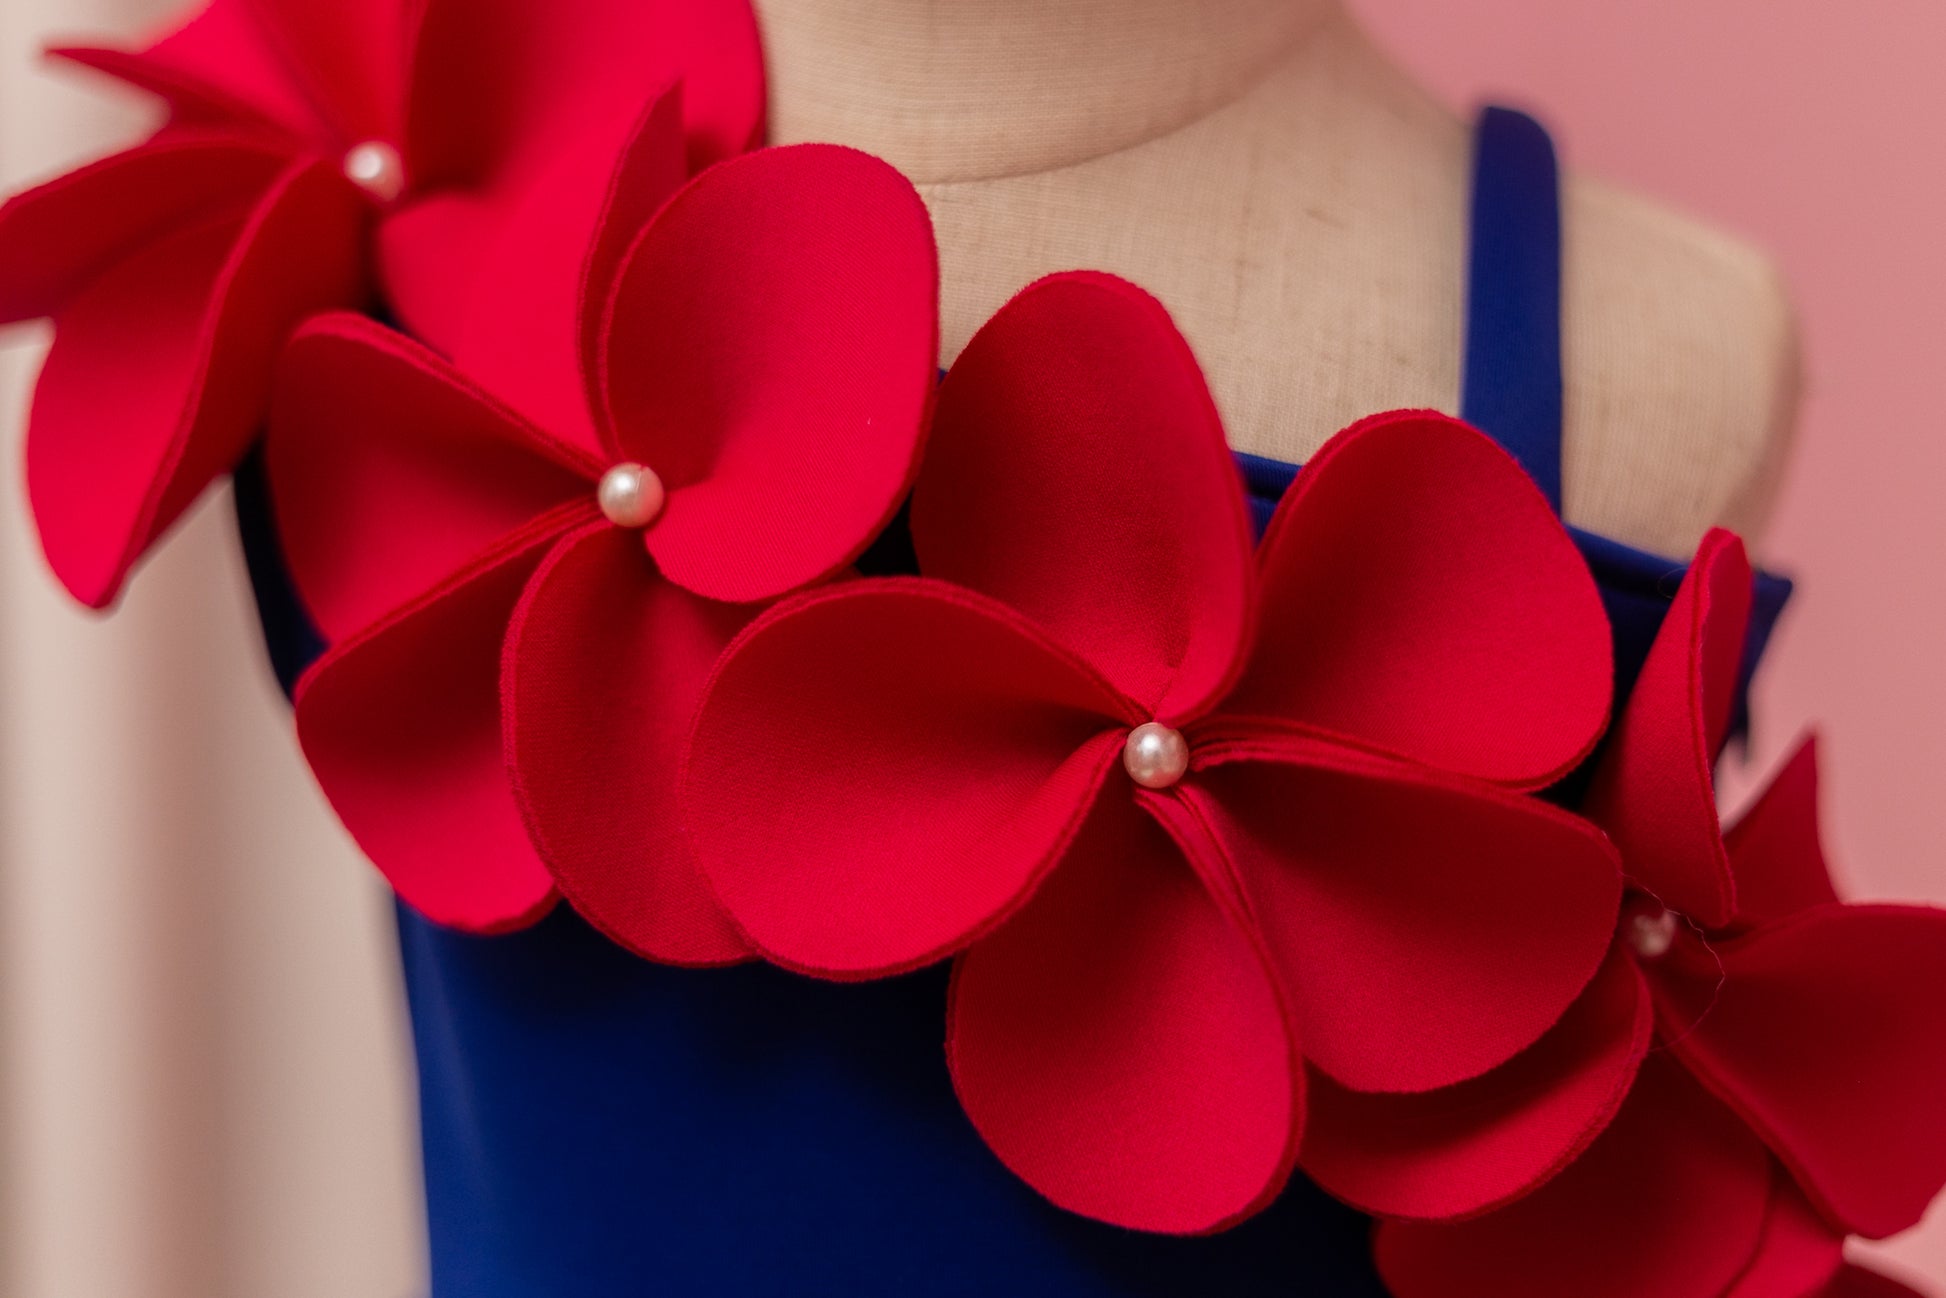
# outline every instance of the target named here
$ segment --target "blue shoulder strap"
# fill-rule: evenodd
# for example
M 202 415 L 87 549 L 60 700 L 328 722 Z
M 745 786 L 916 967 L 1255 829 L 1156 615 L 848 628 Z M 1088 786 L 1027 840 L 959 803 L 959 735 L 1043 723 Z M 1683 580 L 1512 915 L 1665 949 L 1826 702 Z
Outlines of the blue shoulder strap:
M 1559 511 L 1561 504 L 1561 444 L 1563 417 L 1561 338 L 1562 247 L 1559 176 L 1553 143 L 1543 127 L 1526 114 L 1503 108 L 1487 108 L 1482 115 L 1476 137 L 1462 406 L 1462 418 L 1488 433 L 1520 461 Z

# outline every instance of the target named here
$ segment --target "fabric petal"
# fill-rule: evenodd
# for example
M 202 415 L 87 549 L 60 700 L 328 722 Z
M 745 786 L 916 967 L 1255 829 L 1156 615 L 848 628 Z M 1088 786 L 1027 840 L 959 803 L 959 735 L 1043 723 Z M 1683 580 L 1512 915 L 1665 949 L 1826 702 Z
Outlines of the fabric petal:
M 443 190 L 409 197 L 383 214 L 374 231 L 373 249 L 376 277 L 388 314 L 406 331 L 449 356 L 458 352 L 475 317 L 473 303 L 505 256 L 498 245 L 508 218 L 503 205 L 491 196 L 460 190 Z
M 226 218 L 240 222 L 288 164 L 277 152 L 233 137 L 188 134 L 177 132 L 96 161 L 13 197 L 0 207 L 0 322 L 8 323 L 54 315 L 98 277 L 148 244 L 193 224 L 208 224 Z
M 752 153 L 711 169 L 671 200 L 624 258 L 600 346 L 602 379 L 617 457 L 647 464 L 670 490 L 665 511 L 646 535 L 646 544 L 670 580 L 706 597 L 741 602 L 774 597 L 842 569 L 883 530 L 909 491 L 937 378 L 937 268 L 929 218 L 912 185 L 881 160 L 833 145 L 803 145 Z
M 1719 1298 L 1749 1263 L 1763 1231 L 1771 1165 L 1760 1142 L 1663 1055 L 1651 1055 L 1613 1125 L 1576 1163 L 1536 1193 L 1488 1216 L 1461 1224 L 1385 1223 L 1378 1228 L 1375 1251 L 1380 1271 L 1394 1298 Z
M 1849 1265 L 1842 1269 L 1818 1298 L 1927 1298 L 1918 1291 L 1879 1273 L 1856 1265 Z
M 593 504 L 594 462 L 521 420 L 424 347 L 361 316 L 334 313 L 309 323 L 295 336 L 280 364 L 266 457 L 283 555 L 311 618 L 329 641 L 347 636 L 421 594 L 539 515 L 575 499 Z
M 407 133 L 409 166 L 421 187 L 531 188 L 532 178 L 549 170 L 563 141 L 579 139 L 591 124 L 609 119 L 617 111 L 639 110 L 646 91 L 677 81 L 684 82 L 684 121 L 693 169 L 755 147 L 762 137 L 765 94 L 762 54 L 753 12 L 747 0 L 575 0 L 539 6 L 526 0 L 428 0 L 421 9 L 414 46 Z
M 29 492 L 49 565 L 78 600 L 98 608 L 113 602 L 132 564 L 251 443 L 265 413 L 276 355 L 295 325 L 315 311 L 360 300 L 360 206 L 342 181 L 322 168 L 304 165 L 283 176 L 241 227 L 229 222 L 191 228 L 153 243 L 110 270 L 65 305 L 35 393 L 26 450 Z
M 1914 1225 L 1946 1182 L 1946 1125 L 1938 1115 L 1946 1086 L 1946 911 L 1900 906 L 1829 906 L 1809 910 L 1718 947 L 1724 977 L 1706 1014 L 1671 1046 L 1693 1070 L 1763 1136 L 1820 1210 L 1851 1233 L 1880 1238 Z
M 1785 1170 L 1778 1166 L 1773 1169 L 1772 1190 L 1758 1252 L 1749 1267 L 1724 1298 L 1809 1298 L 1821 1294 L 1843 1265 L 1843 1237 L 1817 1214 Z
M 1124 797 L 1108 797 L 1083 827 L 1062 863 L 1020 914 L 961 956 L 952 985 L 948 1048 L 954 1082 L 966 1111 L 987 1142 L 1011 1169 L 1058 1206 L 1123 1227 L 1178 1234 L 1220 1230 L 1269 1204 L 1289 1175 L 1302 1121 L 1303 1074 L 1293 1021 L 1262 952 L 1232 913 L 1218 903 L 1168 835 Z
M 1203 710 L 1233 679 L 1249 636 L 1254 596 L 1249 526 L 1244 497 L 1214 404 L 1191 351 L 1158 301 L 1127 282 L 1094 272 L 1047 277 L 1023 290 L 975 335 L 942 384 L 927 464 L 914 496 L 912 526 L 922 571 L 981 591 L 1026 613 L 1155 715 L 1176 723 Z
M 1607 1127 L 1627 1095 L 1648 1049 L 1654 1021 L 1650 999 L 1634 964 L 1618 947 L 1559 1023 L 1531 1047 L 1481 1078 L 1418 1094 L 1368 1094 L 1348 1090 L 1320 1073 L 1311 1079 L 1311 1117 L 1301 1162 L 1308 1176 L 1334 1196 L 1375 1216 L 1446 1221 L 1477 1215 L 1530 1193 L 1570 1164 Z
M 1718 528 L 1705 537 L 1656 638 L 1626 710 L 1617 722 L 1583 809 L 1618 842 L 1631 880 L 1672 908 L 1711 928 L 1729 923 L 1735 909 L 1735 891 L 1716 808 L 1713 768 L 1727 732 L 1752 597 L 1753 574 L 1740 539 Z
M 95 47 L 64 47 L 47 49 L 47 58 L 104 75 L 161 100 L 168 111 L 168 127 L 202 131 L 211 130 L 273 142 L 288 150 L 298 147 L 309 121 L 309 109 L 293 96 L 281 111 L 249 100 L 145 53 L 119 49 Z
M 679 965 L 715 965 L 738 961 L 752 954 L 716 903 L 680 825 L 678 786 L 682 751 L 705 683 L 720 654 L 751 616 L 747 610 L 698 599 L 660 577 L 633 535 L 602 519 L 564 539 L 538 570 L 513 618 L 502 669 L 503 726 L 515 795 L 535 843 L 561 891 L 580 913 L 617 942 L 650 959 Z
M 258 30 L 260 40 L 338 139 L 350 143 L 374 139 L 394 142 L 402 136 L 404 107 L 401 71 L 405 66 L 406 15 L 412 5 L 395 0 L 267 0 L 214 0 L 210 10 L 239 6 Z
M 684 766 L 684 815 L 718 898 L 753 945 L 778 964 L 822 976 L 844 978 L 903 972 L 961 949 L 1018 909 L 1061 856 L 1118 759 L 1127 725 L 1111 692 L 1003 607 L 941 583 L 906 579 L 852 583 L 781 605 L 756 621 L 728 651 L 706 693 Z
M 594 340 L 619 261 L 636 234 L 684 180 L 679 94 L 672 89 L 611 122 L 593 123 L 580 136 L 560 142 L 557 164 L 530 190 L 517 196 L 444 195 L 387 223 L 381 243 L 405 296 L 394 296 L 409 320 L 428 314 L 410 299 L 419 285 L 454 283 L 449 271 L 431 280 L 409 261 L 416 257 L 465 257 L 473 277 L 452 349 L 456 362 L 533 420 L 599 455 L 593 407 Z M 484 221 L 495 235 L 486 249 L 470 247 L 465 235 Z M 485 205 L 490 215 L 450 210 L 468 203 Z
M 1331 746 L 1285 744 L 1258 750 L 1245 762 L 1233 750 L 1183 788 L 1201 803 L 1235 864 L 1303 1021 L 1310 1062 L 1346 1086 L 1363 1091 L 1423 1091 L 1477 1077 L 1541 1038 L 1591 980 L 1611 945 L 1620 899 L 1619 871 L 1612 850 L 1592 826 L 1533 799 Z
M 551 878 L 529 841 L 510 787 L 502 748 L 499 691 L 501 649 L 509 618 L 526 582 L 566 520 L 556 520 L 509 539 L 415 603 L 331 650 L 301 679 L 296 695 L 297 732 L 313 772 L 345 827 L 406 903 L 436 923 L 470 932 L 490 933 L 522 928 L 544 915 L 556 898 Z
M 265 37 L 265 31 L 248 10 L 248 0 L 211 0 L 180 25 L 140 52 L 105 49 L 67 49 L 56 51 L 57 56 L 98 70 L 163 98 L 178 120 L 223 121 L 232 125 L 258 124 L 315 141 L 328 126 L 316 105 L 300 86 L 289 64 Z
M 1761 795 L 1724 837 L 1734 877 L 1739 921 L 1760 923 L 1784 918 L 1799 911 L 1839 902 L 1823 851 L 1818 816 L 1819 795 L 1816 739 L 1808 738 L 1800 744 Z
M 1340 433 L 1305 467 L 1279 507 L 1259 549 L 1264 604 L 1254 655 L 1228 711 L 1294 723 L 1438 767 L 1519 788 L 1540 788 L 1567 774 L 1588 755 L 1606 723 L 1612 692 L 1612 646 L 1593 578 L 1543 495 L 1512 457 L 1481 433 L 1436 412 L 1405 411 L 1376 416 Z

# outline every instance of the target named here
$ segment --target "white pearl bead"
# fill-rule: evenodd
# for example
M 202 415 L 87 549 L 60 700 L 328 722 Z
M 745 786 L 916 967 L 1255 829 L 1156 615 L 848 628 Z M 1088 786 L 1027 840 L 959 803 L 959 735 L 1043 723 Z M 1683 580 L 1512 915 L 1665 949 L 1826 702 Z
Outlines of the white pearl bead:
M 1638 956 L 1645 960 L 1659 960 L 1672 949 L 1679 931 L 1680 919 L 1675 913 L 1665 908 L 1636 912 L 1625 919 L 1625 938 Z
M 403 193 L 406 186 L 405 168 L 401 154 L 395 146 L 382 141 L 368 141 L 349 149 L 343 160 L 343 172 L 345 177 L 384 203 L 395 202 Z
M 1167 789 L 1177 784 L 1188 770 L 1190 757 L 1188 743 L 1180 732 L 1155 721 L 1134 728 L 1128 736 L 1124 752 L 1124 766 L 1130 777 L 1141 787 L 1156 790 Z
M 666 500 L 665 489 L 659 477 L 646 467 L 635 463 L 622 463 L 611 468 L 603 476 L 597 489 L 597 501 L 602 512 L 615 526 L 632 529 L 645 527 L 661 514 Z

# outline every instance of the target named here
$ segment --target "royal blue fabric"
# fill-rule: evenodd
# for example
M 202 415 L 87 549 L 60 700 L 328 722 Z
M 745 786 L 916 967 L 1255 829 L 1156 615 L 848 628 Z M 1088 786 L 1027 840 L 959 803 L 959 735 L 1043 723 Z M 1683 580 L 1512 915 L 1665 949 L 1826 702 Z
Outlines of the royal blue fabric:
M 865 986 L 824 984 L 758 965 L 703 973 L 652 966 L 610 945 L 564 908 L 532 931 L 501 939 L 464 938 L 400 911 L 406 978 L 418 1044 L 436 1293 L 443 1298 L 529 1298 L 533 1295 L 1065 1295 L 1318 1295 L 1378 1298 L 1361 1219 L 1303 1185 L 1243 1228 L 1215 1238 L 1178 1239 L 1132 1234 L 1054 1210 L 1010 1174 L 980 1142 L 954 1098 L 941 1051 L 946 980 L 942 968 Z
M 1562 439 L 1564 420 L 1564 373 L 1561 348 L 1562 210 L 1559 168 L 1554 143 L 1545 128 L 1527 114 L 1493 106 L 1482 112 L 1476 133 L 1461 416 L 1490 434 L 1526 468 L 1559 513 L 1562 503 Z M 1614 629 L 1618 703 L 1628 696 L 1686 564 L 1571 528 L 1597 580 Z M 1747 732 L 1749 682 L 1792 590 L 1789 581 L 1759 573 L 1732 721 L 1734 734 Z M 1270 486 L 1265 463 L 1259 462 L 1259 483 Z
M 434 1298 L 636 1298 L 644 1295 L 831 1298 L 1207 1298 L 1383 1298 L 1367 1255 L 1368 1223 L 1298 1179 L 1268 1212 L 1223 1235 L 1188 1240 L 1142 1236 L 1083 1220 L 1046 1205 L 987 1152 L 955 1102 L 943 1058 L 943 969 L 867 985 L 828 985 L 759 966 L 697 973 L 653 966 L 612 946 L 564 906 L 532 930 L 488 939 L 447 932 L 401 906 L 398 927 L 418 1065 Z M 1535 129 L 1491 113 L 1483 126 L 1475 210 L 1486 225 L 1474 261 L 1466 410 L 1558 495 L 1559 353 L 1540 317 L 1559 254 L 1526 245 L 1522 230 L 1545 244 L 1553 184 L 1540 185 Z M 287 692 L 322 648 L 281 563 L 260 460 L 254 457 L 237 474 L 238 518 L 274 667 Z M 1680 579 L 1683 565 L 1578 533 L 1614 624 L 1620 685 L 1631 684 Z M 1292 466 L 1239 456 L 1260 529 L 1297 471 Z M 1754 666 L 1789 585 L 1763 578 L 1747 657 Z M 870 555 L 877 571 L 910 571 L 910 540 L 895 526 Z
M 1529 116 L 1508 109 L 1487 108 L 1476 132 L 1462 404 L 1462 416 L 1477 427 L 1488 429 L 1527 470 L 1559 511 L 1562 499 L 1561 458 L 1563 387 L 1561 356 L 1561 209 L 1556 154 L 1547 132 Z

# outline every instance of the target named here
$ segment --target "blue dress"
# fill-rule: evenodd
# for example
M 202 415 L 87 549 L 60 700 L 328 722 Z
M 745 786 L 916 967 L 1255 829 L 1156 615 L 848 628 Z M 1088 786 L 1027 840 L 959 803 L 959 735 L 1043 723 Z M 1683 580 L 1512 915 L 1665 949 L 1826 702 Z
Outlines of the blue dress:
M 434 1298 L 636 1298 L 647 1295 L 954 1296 L 1377 1298 L 1385 1292 L 1368 1259 L 1369 1223 L 1298 1178 L 1266 1213 L 1223 1235 L 1183 1239 L 1141 1235 L 1076 1217 L 1046 1204 L 986 1150 L 954 1099 L 943 1055 L 944 968 L 865 985 L 824 984 L 758 965 L 704 972 L 657 967 L 610 945 L 564 905 L 530 931 L 483 939 L 440 929 L 401 906 L 398 930 L 417 1056 Z M 1511 450 L 1559 507 L 1561 478 L 1560 207 L 1554 148 L 1537 123 L 1495 108 L 1480 121 L 1474 189 L 1464 415 Z M 1619 700 L 1632 684 L 1683 572 L 1683 564 L 1577 532 L 1614 626 Z M 322 648 L 281 567 L 260 463 L 238 472 L 238 516 L 273 662 L 287 689 Z M 1274 461 L 1238 456 L 1260 530 L 1298 470 Z M 1761 575 L 1745 659 L 1745 688 L 1790 587 Z M 883 569 L 899 568 L 903 548 L 892 534 L 870 556 Z

